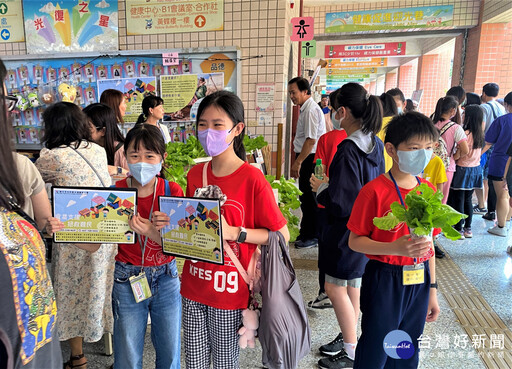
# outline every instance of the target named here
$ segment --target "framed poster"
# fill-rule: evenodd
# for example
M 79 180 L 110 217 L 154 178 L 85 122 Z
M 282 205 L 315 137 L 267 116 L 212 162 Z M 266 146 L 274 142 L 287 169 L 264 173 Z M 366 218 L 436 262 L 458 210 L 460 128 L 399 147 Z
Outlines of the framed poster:
M 56 186 L 52 188 L 53 202 L 53 216 L 65 223 L 65 228 L 61 231 L 54 233 L 54 242 L 61 243 L 114 243 L 135 244 L 135 232 L 129 228 L 129 220 L 136 211 L 137 189 L 113 188 L 78 187 L 62 187 Z
M 162 196 L 158 198 L 160 211 L 166 214 L 170 217 L 170 225 L 162 229 L 162 242 L 163 252 L 169 254 L 180 257 L 222 265 L 224 264 L 224 254 L 221 225 L 220 210 L 220 203 L 218 199 L 191 198 L 181 197 L 166 197 Z

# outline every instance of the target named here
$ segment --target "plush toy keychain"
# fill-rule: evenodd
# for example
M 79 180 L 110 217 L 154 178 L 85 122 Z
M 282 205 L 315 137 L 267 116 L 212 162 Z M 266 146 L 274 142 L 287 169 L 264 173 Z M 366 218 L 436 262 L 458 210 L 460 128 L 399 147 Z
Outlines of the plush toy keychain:
M 242 312 L 242 322 L 243 326 L 239 329 L 238 334 L 240 335 L 239 340 L 239 346 L 243 349 L 247 347 L 254 348 L 255 346 L 255 341 L 257 334 L 257 330 L 259 327 L 259 318 L 260 314 L 259 310 L 245 309 Z
M 40 107 L 41 105 L 37 95 L 37 92 L 33 91 L 34 92 L 30 92 L 27 97 L 30 105 L 30 107 L 35 108 Z
M 76 97 L 76 87 L 70 85 L 66 83 L 61 83 L 58 87 L 58 91 L 61 97 L 61 101 L 73 103 L 75 101 Z

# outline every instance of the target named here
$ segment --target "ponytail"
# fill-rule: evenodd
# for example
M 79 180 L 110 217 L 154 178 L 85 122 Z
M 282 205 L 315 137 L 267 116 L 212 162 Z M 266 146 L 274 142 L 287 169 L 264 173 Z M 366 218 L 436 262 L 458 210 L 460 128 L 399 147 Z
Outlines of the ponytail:
M 136 124 L 141 124 L 145 122 L 146 122 L 146 117 L 144 113 L 143 113 L 141 114 L 140 114 L 136 122 Z
M 362 120 L 361 129 L 363 133 L 367 134 L 369 133 L 376 134 L 381 130 L 383 114 L 381 101 L 377 96 L 370 95 L 362 86 L 356 83 L 348 83 L 339 88 L 339 94 L 335 97 L 338 103 L 338 107 L 344 107 L 349 108 L 354 118 Z
M 432 121 L 433 119 L 434 124 L 439 122 L 443 120 L 442 115 L 447 112 L 454 108 L 458 110 L 458 101 L 455 97 L 451 96 L 446 96 L 444 97 L 439 99 L 436 105 L 436 107 L 434 115 Z M 459 123 L 460 121 L 460 114 L 459 116 Z
M 367 134 L 371 133 L 375 135 L 381 130 L 382 126 L 383 112 L 382 105 L 378 96 L 373 95 L 369 95 L 367 102 L 367 106 L 364 112 L 363 117 L 363 122 L 361 128 L 363 133 Z

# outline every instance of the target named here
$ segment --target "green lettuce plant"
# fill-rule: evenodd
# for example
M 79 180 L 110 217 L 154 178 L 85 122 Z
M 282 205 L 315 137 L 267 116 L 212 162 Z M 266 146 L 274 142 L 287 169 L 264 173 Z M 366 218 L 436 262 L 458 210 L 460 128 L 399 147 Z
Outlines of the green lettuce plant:
M 445 236 L 452 240 L 456 240 L 460 238 L 460 233 L 452 227 L 467 216 L 456 211 L 451 207 L 442 203 L 443 195 L 440 191 L 435 192 L 431 187 L 423 183 L 408 193 L 405 199 L 406 208 L 398 202 L 391 203 L 391 212 L 382 217 L 373 219 L 373 224 L 378 228 L 382 230 L 391 230 L 401 223 L 405 223 L 410 228 L 412 233 L 418 236 L 429 236 L 434 228 L 441 228 Z
M 166 149 L 168 155 L 165 161 L 167 168 L 165 172 L 166 177 L 169 181 L 173 181 L 179 184 L 185 192 L 187 182 L 186 177 L 188 171 L 195 163 L 193 159 L 199 158 L 207 156 L 200 143 L 195 136 L 190 136 L 186 143 L 178 142 L 168 142 Z
M 290 242 L 294 242 L 299 234 L 299 218 L 291 212 L 300 207 L 299 196 L 303 194 L 297 187 L 294 180 L 286 180 L 283 175 L 278 181 L 275 176 L 267 175 L 266 178 L 273 188 L 278 190 L 278 197 L 279 207 L 286 220 L 290 235 Z

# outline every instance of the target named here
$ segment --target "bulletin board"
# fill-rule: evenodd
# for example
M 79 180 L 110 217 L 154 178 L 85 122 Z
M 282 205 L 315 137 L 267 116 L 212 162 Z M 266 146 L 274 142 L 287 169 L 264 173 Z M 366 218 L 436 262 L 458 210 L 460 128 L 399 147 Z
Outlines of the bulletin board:
M 142 99 L 148 94 L 156 94 L 164 99 L 165 116 L 164 121 L 168 125 L 174 140 L 184 141 L 191 133 L 199 99 L 221 88 L 239 94 L 241 82 L 241 68 L 237 68 L 241 52 L 233 46 L 223 48 L 209 48 L 131 51 L 124 51 L 108 54 L 89 53 L 36 56 L 15 56 L 2 58 L 8 71 L 6 85 L 9 94 L 16 95 L 20 101 L 12 115 L 12 122 L 16 135 L 16 149 L 21 150 L 37 150 L 41 148 L 42 126 L 43 128 L 42 113 L 48 105 L 61 99 L 58 88 L 64 82 L 77 90 L 75 104 L 84 107 L 92 103 L 98 102 L 102 91 L 108 88 L 115 88 L 123 92 L 129 108 L 125 119 L 127 126 L 122 129 L 130 129 L 130 123 L 134 123 L 140 113 Z M 177 65 L 163 65 L 162 53 L 177 52 L 179 56 Z M 177 89 L 172 87 L 179 78 L 192 79 L 198 83 L 189 83 L 189 90 L 182 88 Z M 184 101 L 180 107 L 176 105 L 175 100 Z

